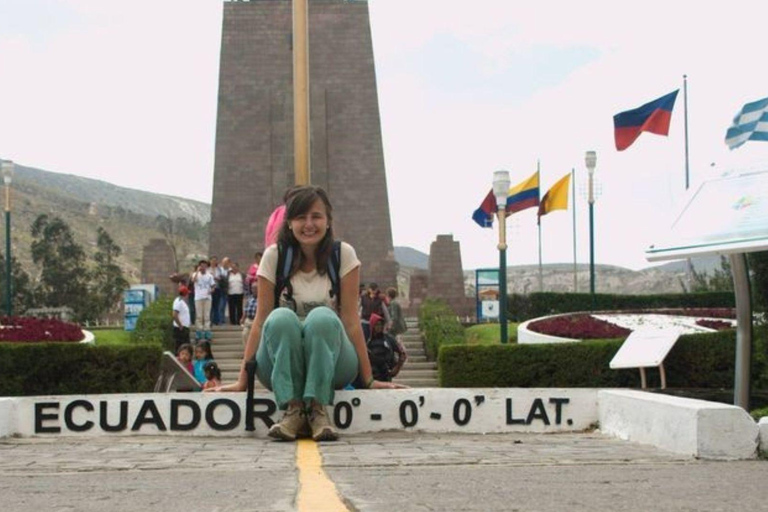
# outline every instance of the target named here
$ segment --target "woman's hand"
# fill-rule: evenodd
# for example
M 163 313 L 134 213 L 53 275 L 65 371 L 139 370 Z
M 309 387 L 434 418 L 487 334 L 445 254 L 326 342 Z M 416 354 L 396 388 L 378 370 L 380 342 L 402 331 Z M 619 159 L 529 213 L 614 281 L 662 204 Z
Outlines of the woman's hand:
M 372 384 L 370 389 L 408 389 L 409 387 L 405 385 L 397 383 L 391 382 L 380 381 L 374 380 Z
M 237 382 L 231 384 L 223 385 L 212 388 L 204 389 L 203 392 L 241 392 L 247 390 L 247 382 L 238 380 Z

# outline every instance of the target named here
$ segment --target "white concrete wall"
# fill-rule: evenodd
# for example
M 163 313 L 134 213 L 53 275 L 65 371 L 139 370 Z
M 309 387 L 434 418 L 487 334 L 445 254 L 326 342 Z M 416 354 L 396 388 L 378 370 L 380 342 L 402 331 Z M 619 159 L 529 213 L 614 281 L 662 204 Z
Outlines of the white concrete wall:
M 19 399 L 13 398 L 6 398 L 0 397 L 0 439 L 6 437 L 13 435 L 17 432 L 16 420 L 17 416 L 15 406 Z
M 359 391 L 336 392 L 335 406 L 327 407 L 332 420 L 341 433 L 360 433 L 394 430 L 443 433 L 448 432 L 484 433 L 507 432 L 557 432 L 578 431 L 588 428 L 597 422 L 597 389 L 441 389 L 426 389 Z M 10 423 L 0 435 L 42 436 L 61 435 L 214 435 L 237 436 L 250 435 L 245 430 L 246 420 L 245 393 L 174 393 L 168 394 L 106 395 L 8 398 L 14 408 L 9 410 Z M 272 393 L 258 393 L 255 411 L 265 411 L 274 404 Z M 267 428 L 265 421 L 255 418 L 255 435 L 266 436 Z M 199 420 L 194 428 L 185 430 L 182 426 L 194 423 L 195 409 L 199 410 Z M 113 428 L 120 425 L 121 407 L 127 407 L 123 428 Z M 271 421 L 278 421 L 282 414 L 278 411 L 270 416 Z M 106 418 L 101 415 L 102 406 L 106 412 Z M 108 432 L 110 426 L 117 431 Z
M 601 432 L 626 440 L 651 445 L 680 454 L 709 459 L 747 459 L 757 456 L 758 427 L 746 411 L 736 406 L 630 390 L 600 390 L 598 396 Z
M 758 425 L 759 431 L 759 448 L 760 452 L 764 454 L 768 454 L 768 416 L 760 418 Z

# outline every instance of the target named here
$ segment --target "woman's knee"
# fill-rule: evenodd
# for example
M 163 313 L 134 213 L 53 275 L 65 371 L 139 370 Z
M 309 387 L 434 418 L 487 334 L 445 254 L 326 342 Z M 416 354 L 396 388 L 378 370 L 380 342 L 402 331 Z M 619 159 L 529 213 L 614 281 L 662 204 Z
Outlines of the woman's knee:
M 327 307 L 316 307 L 307 316 L 304 322 L 304 333 L 305 337 L 314 335 L 318 335 L 321 337 L 336 336 L 344 330 L 343 325 L 337 314 L 331 309 Z
M 291 310 L 287 308 L 275 308 L 268 316 L 264 325 L 264 330 L 279 330 L 281 331 L 296 328 L 301 329 L 301 324 L 297 315 Z
M 270 313 L 265 322 L 262 332 L 262 340 L 281 339 L 287 337 L 290 341 L 300 342 L 301 338 L 301 323 L 295 313 L 289 309 L 285 308 L 276 308 Z

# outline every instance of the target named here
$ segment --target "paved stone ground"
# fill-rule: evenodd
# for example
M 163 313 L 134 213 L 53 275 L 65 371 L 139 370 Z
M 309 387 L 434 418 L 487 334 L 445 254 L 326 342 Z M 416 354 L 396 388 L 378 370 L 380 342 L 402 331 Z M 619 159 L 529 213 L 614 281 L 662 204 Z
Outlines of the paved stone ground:
M 321 444 L 325 470 L 352 509 L 363 511 L 504 510 L 576 511 L 581 510 L 766 510 L 768 506 L 768 461 L 716 462 L 700 461 L 592 434 L 522 435 L 429 435 L 388 433 L 345 437 L 339 442 Z M 294 510 L 298 490 L 295 445 L 260 439 L 153 437 L 10 439 L 0 441 L 0 495 L 5 510 L 86 511 L 279 511 Z

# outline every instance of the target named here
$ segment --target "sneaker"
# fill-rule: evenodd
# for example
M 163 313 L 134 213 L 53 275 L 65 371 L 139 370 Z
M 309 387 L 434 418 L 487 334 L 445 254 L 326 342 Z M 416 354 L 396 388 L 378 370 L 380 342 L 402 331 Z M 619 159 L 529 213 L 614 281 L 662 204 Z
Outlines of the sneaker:
M 312 439 L 316 441 L 337 441 L 338 435 L 331 425 L 324 406 L 321 404 L 314 403 L 309 412 L 309 423 L 312 433 Z
M 298 433 L 306 423 L 307 419 L 301 407 L 297 406 L 289 406 L 288 410 L 284 413 L 283 417 L 279 423 L 275 423 L 269 430 L 268 435 L 273 438 L 285 441 L 294 441 Z

